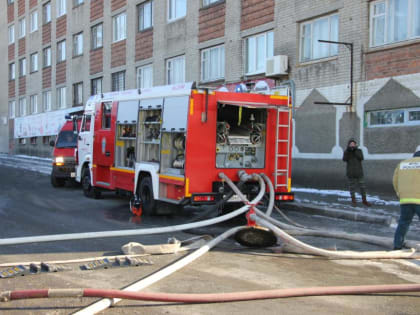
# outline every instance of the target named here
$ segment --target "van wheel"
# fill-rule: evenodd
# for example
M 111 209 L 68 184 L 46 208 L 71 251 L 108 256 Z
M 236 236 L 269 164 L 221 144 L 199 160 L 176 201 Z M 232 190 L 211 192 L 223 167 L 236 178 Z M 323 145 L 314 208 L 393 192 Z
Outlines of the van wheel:
M 82 182 L 81 180 L 84 195 L 89 198 L 93 198 L 97 199 L 100 198 L 101 194 L 96 188 L 91 185 L 91 180 L 89 168 L 85 167 L 87 168 L 84 168 L 82 176 Z
M 63 178 L 58 178 L 52 174 L 51 175 L 51 185 L 56 188 L 61 187 L 63 187 L 65 184 L 65 179 Z
M 146 215 L 155 215 L 156 213 L 156 209 L 157 203 L 153 196 L 153 187 L 151 177 L 147 176 L 148 177 L 143 177 L 140 183 L 139 191 L 140 197 L 143 207 L 143 213 Z

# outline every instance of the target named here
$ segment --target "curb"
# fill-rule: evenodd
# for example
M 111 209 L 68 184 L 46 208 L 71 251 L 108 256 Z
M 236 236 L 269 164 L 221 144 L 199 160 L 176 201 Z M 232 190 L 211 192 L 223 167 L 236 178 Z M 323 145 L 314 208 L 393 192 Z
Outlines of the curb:
M 286 210 L 293 211 L 298 211 L 303 213 L 312 214 L 330 217 L 352 221 L 356 221 L 361 222 L 377 224 L 389 226 L 395 222 L 391 216 L 385 216 L 368 214 L 350 211 L 345 210 L 341 210 L 327 207 L 322 207 L 310 205 L 304 203 L 294 202 L 292 203 L 286 203 L 282 204 Z

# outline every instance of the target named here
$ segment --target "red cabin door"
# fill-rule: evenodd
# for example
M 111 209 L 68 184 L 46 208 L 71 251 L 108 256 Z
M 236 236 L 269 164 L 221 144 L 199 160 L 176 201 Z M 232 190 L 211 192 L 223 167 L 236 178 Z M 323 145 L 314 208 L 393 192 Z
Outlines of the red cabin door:
M 111 168 L 114 162 L 115 134 L 115 119 L 117 103 L 108 102 L 104 102 L 99 105 L 99 110 L 96 111 L 95 123 L 93 165 L 95 166 L 94 171 L 94 185 L 112 189 L 111 174 Z

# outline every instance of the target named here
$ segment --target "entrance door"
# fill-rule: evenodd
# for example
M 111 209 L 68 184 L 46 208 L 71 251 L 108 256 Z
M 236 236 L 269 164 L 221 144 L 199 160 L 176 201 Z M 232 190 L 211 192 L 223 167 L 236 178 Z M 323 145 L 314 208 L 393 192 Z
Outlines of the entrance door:
M 111 168 L 114 162 L 115 134 L 115 120 L 117 103 L 107 102 L 102 102 L 95 118 L 95 129 L 94 146 L 93 165 L 96 166 L 94 170 L 94 185 L 112 189 L 111 184 Z

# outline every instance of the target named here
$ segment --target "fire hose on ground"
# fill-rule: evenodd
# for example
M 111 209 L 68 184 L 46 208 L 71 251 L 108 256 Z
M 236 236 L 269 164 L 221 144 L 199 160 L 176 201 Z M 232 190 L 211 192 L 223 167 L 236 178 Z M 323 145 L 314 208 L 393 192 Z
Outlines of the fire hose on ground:
M 83 296 L 107 298 L 94 303 L 76 314 L 89 314 L 96 313 L 116 303 L 121 299 L 134 299 L 194 303 L 222 302 L 299 296 L 322 295 L 360 294 L 375 293 L 406 292 L 420 292 L 420 284 L 342 287 L 328 287 L 259 291 L 236 293 L 210 294 L 177 294 L 173 295 L 162 293 L 155 294 L 130 292 L 140 290 L 156 282 L 170 274 L 182 268 L 208 251 L 226 238 L 248 227 L 237 227 L 227 231 L 197 250 L 171 265 L 128 287 L 123 290 L 69 289 L 32 290 L 26 291 L 8 291 L 1 293 L 2 301 L 27 298 Z M 29 243 L 93 238 L 153 234 L 172 232 L 206 226 L 228 220 L 251 209 L 248 219 L 270 230 L 286 243 L 296 247 L 308 253 L 332 258 L 349 259 L 412 258 L 418 257 L 414 251 L 408 252 L 401 251 L 385 252 L 365 252 L 367 253 L 329 251 L 308 245 L 292 237 L 279 227 L 292 227 L 270 217 L 274 203 L 271 198 L 274 194 L 273 186 L 268 184 L 270 195 L 269 205 L 265 214 L 255 206 L 264 195 L 266 188 L 264 181 L 269 182 L 267 177 L 263 178 L 257 174 L 249 175 L 244 172 L 239 172 L 241 180 L 257 179 L 260 185 L 259 194 L 250 202 L 229 178 L 221 172 L 220 176 L 242 200 L 246 204 L 237 210 L 220 217 L 193 223 L 167 227 L 137 230 L 83 233 L 17 238 L 6 239 L 0 240 L 0 245 L 22 244 Z M 303 231 L 302 227 L 297 229 Z

